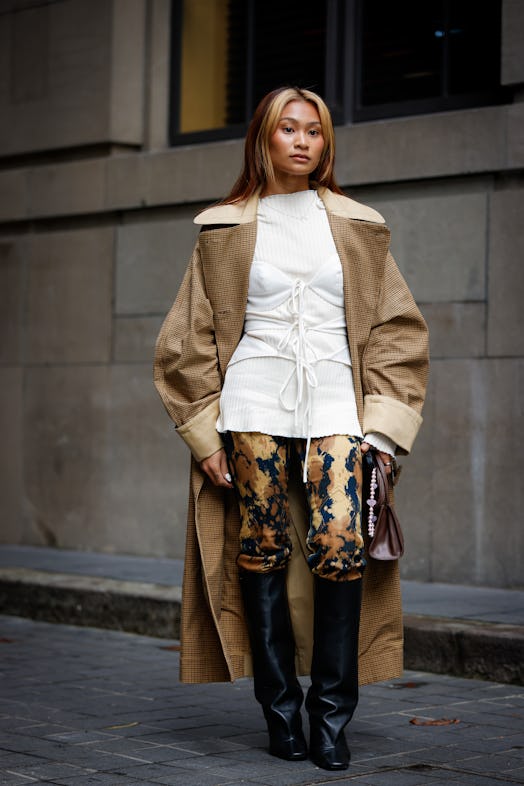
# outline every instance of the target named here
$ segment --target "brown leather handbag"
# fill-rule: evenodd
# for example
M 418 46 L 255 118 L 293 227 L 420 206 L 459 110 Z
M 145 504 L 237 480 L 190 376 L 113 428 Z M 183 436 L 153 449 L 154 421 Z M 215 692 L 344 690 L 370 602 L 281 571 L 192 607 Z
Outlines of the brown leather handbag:
M 384 464 L 378 453 L 371 449 L 363 455 L 363 509 L 364 527 L 367 523 L 367 530 L 369 539 L 368 553 L 370 557 L 379 560 L 397 560 L 404 554 L 404 539 L 399 521 L 389 495 L 388 478 Z

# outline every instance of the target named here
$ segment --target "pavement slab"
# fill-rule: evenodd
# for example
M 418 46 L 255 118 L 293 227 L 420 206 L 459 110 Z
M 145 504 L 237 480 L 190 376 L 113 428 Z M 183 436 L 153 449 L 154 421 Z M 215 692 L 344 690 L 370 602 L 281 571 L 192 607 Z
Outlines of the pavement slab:
M 124 632 L 41 622 L 13 616 L 0 616 L 0 786 L 15 784 L 55 784 L 59 786 L 124 786 L 166 784 L 173 786 L 319 786 L 351 784 L 362 786 L 506 786 L 524 783 L 524 687 L 408 670 L 401 679 L 362 688 L 359 707 L 347 733 L 353 759 L 349 771 L 332 773 L 318 769 L 309 761 L 285 762 L 268 755 L 264 719 L 254 699 L 251 679 L 242 679 L 233 684 L 182 685 L 177 680 L 179 655 L 175 642 Z M 421 725 L 444 719 L 459 722 L 446 725 Z

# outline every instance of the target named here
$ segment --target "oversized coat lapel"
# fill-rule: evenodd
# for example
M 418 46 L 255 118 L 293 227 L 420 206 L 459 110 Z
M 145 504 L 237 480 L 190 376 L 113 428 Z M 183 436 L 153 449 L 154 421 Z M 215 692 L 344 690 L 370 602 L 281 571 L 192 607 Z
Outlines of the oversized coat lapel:
M 343 273 L 345 315 L 352 366 L 358 416 L 361 425 L 363 421 L 364 401 L 361 371 L 363 353 L 369 335 L 371 320 L 379 295 L 380 283 L 382 279 L 380 268 L 384 266 L 389 242 L 389 231 L 382 225 L 353 220 L 333 213 L 328 210 L 328 217 L 335 244 L 339 255 Z
M 200 237 L 200 250 L 208 297 L 212 305 L 215 324 L 215 332 L 220 369 L 223 378 L 230 359 L 241 338 L 242 334 L 247 303 L 250 271 L 255 249 L 257 229 L 256 220 L 234 226 L 203 232 Z

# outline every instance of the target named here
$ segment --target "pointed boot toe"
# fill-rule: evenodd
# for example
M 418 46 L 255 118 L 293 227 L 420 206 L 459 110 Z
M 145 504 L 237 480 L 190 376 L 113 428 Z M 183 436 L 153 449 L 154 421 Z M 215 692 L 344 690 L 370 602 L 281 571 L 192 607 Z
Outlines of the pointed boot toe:
M 270 734 L 270 744 L 269 751 L 271 755 L 289 761 L 296 761 L 305 760 L 308 755 L 308 751 L 306 741 L 303 734 L 299 734 L 285 738 L 279 737 Z
M 310 758 L 316 766 L 326 770 L 343 770 L 348 769 L 350 761 L 350 752 L 343 732 L 342 731 L 335 743 L 330 745 L 322 734 L 320 739 L 315 740 L 315 735 L 312 735 L 310 746 Z

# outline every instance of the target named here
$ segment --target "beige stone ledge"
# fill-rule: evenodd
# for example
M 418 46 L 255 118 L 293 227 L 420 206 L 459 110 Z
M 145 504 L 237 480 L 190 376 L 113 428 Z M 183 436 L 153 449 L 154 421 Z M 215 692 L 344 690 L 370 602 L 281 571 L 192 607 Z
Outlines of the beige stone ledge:
M 135 154 L 136 155 L 120 155 L 107 159 L 105 163 L 105 193 L 104 204 L 112 209 L 124 209 L 132 206 L 141 207 L 146 205 L 146 190 L 145 186 L 148 156 Z
M 93 159 L 31 168 L 27 172 L 27 189 L 28 197 L 26 206 L 27 218 L 99 212 L 104 209 L 105 195 L 105 176 L 106 162 L 102 159 Z
M 238 175 L 241 166 L 243 143 L 237 140 L 174 149 L 149 155 L 146 168 L 146 204 L 155 205 L 216 200 L 227 192 Z
M 500 106 L 399 118 L 354 125 L 337 130 L 337 173 L 339 181 L 344 184 L 392 181 L 456 175 L 500 170 L 506 168 L 505 134 L 507 106 Z
M 28 170 L 24 169 L 18 170 L 11 170 L 0 172 L 0 221 L 18 220 L 27 216 L 27 210 L 28 196 L 27 192 L 28 176 Z
M 223 195 L 234 181 L 241 165 L 242 143 L 239 139 L 149 153 L 141 153 L 33 167 L 0 173 L 0 222 L 95 213 L 148 206 L 214 201 Z M 497 106 L 366 123 L 338 128 L 337 171 L 339 182 L 345 186 L 455 176 L 505 170 L 521 163 L 520 130 L 524 124 L 523 113 L 513 106 Z

